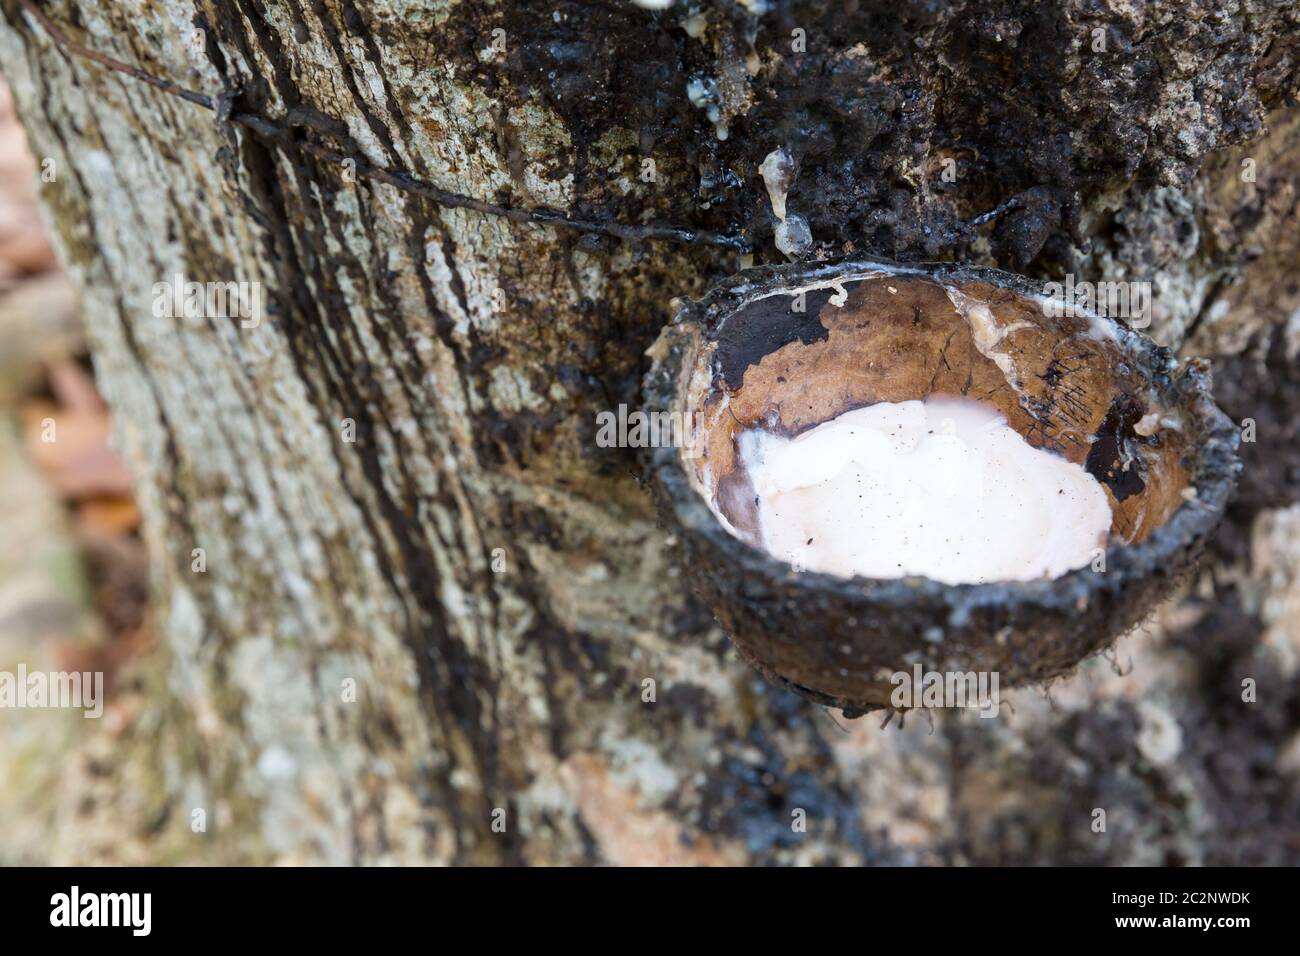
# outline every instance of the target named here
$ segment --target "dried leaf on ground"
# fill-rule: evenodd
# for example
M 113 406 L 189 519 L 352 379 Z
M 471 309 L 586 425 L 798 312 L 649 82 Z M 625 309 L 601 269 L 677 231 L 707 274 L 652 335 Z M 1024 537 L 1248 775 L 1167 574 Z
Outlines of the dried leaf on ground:
M 131 475 L 117 454 L 109 446 L 110 424 L 107 412 L 63 409 L 45 401 L 28 402 L 22 413 L 25 441 L 29 454 L 60 495 L 68 499 L 79 500 L 97 497 L 129 497 L 132 492 Z

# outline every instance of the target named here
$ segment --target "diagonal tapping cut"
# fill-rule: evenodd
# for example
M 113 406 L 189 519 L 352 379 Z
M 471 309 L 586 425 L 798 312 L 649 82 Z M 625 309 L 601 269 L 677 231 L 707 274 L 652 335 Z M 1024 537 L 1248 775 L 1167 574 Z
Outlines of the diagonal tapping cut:
M 296 138 L 291 130 L 257 114 L 233 110 L 227 97 L 216 97 L 196 91 L 74 42 L 31 0 L 18 0 L 19 4 L 42 28 L 58 48 L 67 55 L 82 58 L 145 83 L 163 92 L 215 113 L 219 121 L 236 124 L 281 147 L 294 149 L 333 163 L 352 161 L 358 175 L 428 199 L 441 207 L 466 209 L 518 222 L 553 226 L 587 234 L 607 235 L 632 242 L 657 240 L 722 247 L 745 253 L 752 249 L 750 241 L 744 235 L 674 226 L 637 224 L 572 218 L 559 210 L 543 207 L 510 207 L 445 190 L 406 171 L 375 165 L 361 155 L 343 152 Z

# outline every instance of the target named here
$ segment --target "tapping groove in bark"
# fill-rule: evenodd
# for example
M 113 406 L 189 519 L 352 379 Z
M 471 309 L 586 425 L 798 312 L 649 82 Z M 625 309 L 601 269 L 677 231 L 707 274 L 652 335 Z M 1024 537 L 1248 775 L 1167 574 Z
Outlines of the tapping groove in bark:
M 757 167 L 774 148 L 789 148 L 798 168 L 787 206 L 809 222 L 817 257 L 856 251 L 904 260 L 967 259 L 1027 273 L 1159 281 L 1154 337 L 1230 369 L 1230 415 L 1277 422 L 1265 409 L 1294 407 L 1295 377 L 1280 376 L 1294 291 L 1298 13 L 1286 5 L 1251 2 L 1220 18 L 1211 2 L 776 3 L 764 14 L 720 0 L 654 14 L 615 0 L 541 3 L 147 0 L 129 4 L 0 0 L 0 62 L 38 157 L 53 157 L 59 175 L 41 191 L 67 267 L 82 288 L 97 372 L 139 485 L 164 650 L 145 662 L 150 706 L 115 750 L 114 770 L 89 806 L 51 810 L 70 834 L 123 834 L 61 845 L 55 858 L 109 860 L 530 863 L 647 862 L 1297 862 L 1284 833 L 1300 807 L 1295 780 L 1272 767 L 1293 737 L 1300 694 L 1293 631 L 1269 609 L 1294 601 L 1296 475 L 1266 453 L 1228 534 L 1245 543 L 1121 653 L 1137 661 L 1126 679 L 1095 660 L 1045 697 L 1023 691 L 1000 720 L 833 724 L 822 711 L 763 683 L 739 659 L 696 599 L 639 481 L 634 451 L 595 444 L 595 412 L 640 404 L 646 352 L 674 306 L 736 269 L 741 235 L 758 263 L 777 261 L 774 214 Z M 194 281 L 262 281 L 270 301 L 262 324 L 154 315 L 151 288 L 179 273 Z M 198 104 L 60 50 L 28 8 L 38 8 L 70 42 L 197 92 Z M 1253 675 L 1269 705 L 1244 713 L 1231 681 Z M 1105 839 L 1088 830 L 1093 806 L 1117 808 Z M 220 821 L 208 835 L 187 828 L 193 807 Z M 1243 186 L 1239 160 L 1257 157 L 1261 181 Z M 697 77 L 719 122 L 686 95 Z M 1269 781 L 1260 793 L 1240 794 L 1237 773 Z M 207 572 L 192 572 L 192 548 L 205 549 Z M 807 31 L 806 53 L 791 50 L 793 29 Z
M 295 140 L 288 130 L 259 116 L 234 111 L 233 106 L 239 91 L 228 89 L 216 99 L 73 43 L 29 0 L 18 0 L 24 10 L 33 17 L 66 54 L 83 57 L 218 114 L 218 121 L 237 123 L 275 143 L 308 152 L 318 158 L 335 163 L 354 162 L 357 174 L 430 198 L 440 206 L 469 209 L 515 221 L 550 224 L 588 234 L 603 234 L 636 241 L 655 239 L 716 245 L 746 251 L 750 245 L 742 236 L 701 232 L 687 228 L 586 221 L 569 218 L 556 210 L 509 208 L 441 189 L 402 170 L 393 169 L 395 147 L 385 130 L 368 115 L 367 120 L 373 133 L 385 140 L 387 167 L 376 167 L 355 150 L 343 153 L 309 142 Z M 288 113 L 292 124 L 348 139 L 345 124 L 307 108 Z M 219 48 L 209 43 L 205 49 L 220 72 L 225 64 Z M 378 67 L 378 55 L 371 39 L 367 46 L 367 57 Z M 390 113 L 399 113 L 390 91 L 384 91 Z M 350 6 L 348 16 L 360 20 L 360 14 Z M 341 53 L 334 38 L 335 53 Z M 352 95 L 360 95 L 353 84 Z

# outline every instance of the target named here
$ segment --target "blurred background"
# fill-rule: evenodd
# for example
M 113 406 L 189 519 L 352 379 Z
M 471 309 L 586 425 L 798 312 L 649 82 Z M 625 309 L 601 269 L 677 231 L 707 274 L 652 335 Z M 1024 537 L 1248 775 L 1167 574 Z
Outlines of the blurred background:
M 153 642 L 147 611 L 147 567 L 129 473 L 109 446 L 111 419 L 94 383 L 75 292 L 57 265 L 34 194 L 39 174 L 5 85 L 0 81 L 0 671 L 14 672 L 20 662 L 30 670 L 102 671 L 114 700 L 101 722 L 84 721 L 80 711 L 6 709 L 0 722 L 0 819 L 8 820 L 0 849 L 0 864 L 18 836 L 10 827 L 45 817 L 39 805 L 60 799 L 53 776 L 69 768 L 58 767 L 61 738 L 121 733 L 132 719 L 134 695 L 122 666 Z

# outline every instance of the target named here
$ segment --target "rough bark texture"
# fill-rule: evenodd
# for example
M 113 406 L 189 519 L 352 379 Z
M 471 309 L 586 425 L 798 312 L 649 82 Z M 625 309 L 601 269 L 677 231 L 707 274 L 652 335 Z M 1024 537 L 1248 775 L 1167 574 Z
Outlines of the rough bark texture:
M 779 260 L 758 163 L 784 145 L 799 165 L 788 208 L 809 221 L 815 256 L 856 250 L 905 259 L 966 258 L 1035 274 L 1156 281 L 1156 338 L 1220 358 L 1226 411 L 1259 422 L 1243 493 L 1212 573 L 1120 649 L 1128 676 L 1095 659 L 1050 693 L 1019 692 L 1002 719 L 842 725 L 749 672 L 695 599 L 638 481 L 632 451 L 595 447 L 595 412 L 637 403 L 645 351 L 680 297 L 739 267 L 736 255 L 695 245 L 631 244 L 439 206 L 217 119 L 211 113 L 60 51 L 15 0 L 0 0 L 0 60 L 38 156 L 54 158 L 59 176 L 42 191 L 68 267 L 82 287 L 96 369 L 139 484 L 165 647 L 137 666 L 127 727 L 85 729 L 60 762 L 26 770 L 72 797 L 43 803 L 7 852 L 19 859 L 357 862 L 1300 862 L 1300 514 L 1294 440 L 1300 126 L 1294 106 L 1300 21 L 1293 4 L 1098 0 L 972 3 L 705 2 L 654 14 L 623 2 L 510 3 L 319 0 L 56 0 L 41 6 L 76 41 L 291 128 L 295 136 L 476 198 L 582 216 L 748 232 L 758 261 Z M 193 281 L 263 281 L 272 300 L 262 325 L 154 316 L 152 287 L 180 272 Z M 1241 678 L 1258 680 L 1259 702 L 1241 702 Z M 190 832 L 192 809 L 207 809 L 208 832 Z M 1108 832 L 1091 831 L 1096 807 L 1108 810 Z M 971 220 L 1015 197 L 985 225 Z

